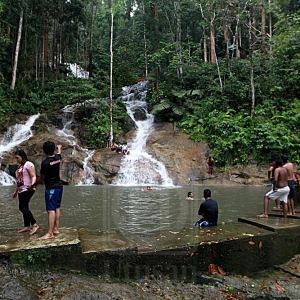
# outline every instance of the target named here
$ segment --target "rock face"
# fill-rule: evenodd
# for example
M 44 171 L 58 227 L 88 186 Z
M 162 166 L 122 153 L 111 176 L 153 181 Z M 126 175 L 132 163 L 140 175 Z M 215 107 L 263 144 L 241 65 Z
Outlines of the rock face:
M 208 167 L 206 163 L 208 156 L 212 154 L 206 142 L 196 143 L 190 140 L 188 136 L 168 123 L 156 123 L 152 132 L 148 138 L 146 146 L 146 151 L 156 159 L 164 164 L 170 177 L 173 181 L 175 185 L 198 184 L 203 184 L 207 185 L 218 184 L 234 185 L 238 184 L 253 185 L 267 185 L 266 177 L 268 166 L 260 166 L 252 165 L 244 167 L 240 166 L 233 166 L 228 168 L 226 172 L 220 173 L 216 167 L 214 175 L 208 175 Z M 79 183 L 84 174 L 84 160 L 87 156 L 87 150 L 83 148 L 81 140 L 84 135 L 84 131 L 80 122 L 80 113 L 75 112 L 76 116 L 72 126 L 75 137 L 71 143 L 63 136 L 58 136 L 54 130 L 61 127 L 61 117 L 59 113 L 55 112 L 49 115 L 42 115 L 35 123 L 33 128 L 34 136 L 28 140 L 19 145 L 27 154 L 29 158 L 36 165 L 37 175 L 39 172 L 41 163 L 44 158 L 42 147 L 44 141 L 49 140 L 62 145 L 62 152 L 63 160 L 61 172 L 61 178 L 66 184 L 75 185 Z M 89 165 L 94 179 L 94 184 L 104 185 L 113 183 L 117 176 L 123 155 L 113 152 L 109 149 L 95 149 L 93 155 L 89 161 Z M 2 164 L 9 164 L 12 175 L 16 166 L 13 149 L 8 153 L 3 154 Z M 135 135 L 135 129 L 132 129 L 123 139 L 128 140 Z

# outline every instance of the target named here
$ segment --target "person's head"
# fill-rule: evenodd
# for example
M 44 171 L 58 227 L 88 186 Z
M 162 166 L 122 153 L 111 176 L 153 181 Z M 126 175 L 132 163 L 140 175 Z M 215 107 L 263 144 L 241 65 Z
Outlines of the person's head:
M 18 163 L 25 162 L 28 160 L 27 156 L 24 150 L 23 150 L 19 148 L 15 151 L 15 158 L 16 158 Z
M 203 193 L 204 198 L 207 199 L 207 198 L 211 197 L 211 191 L 209 189 L 205 189 Z
M 286 164 L 288 161 L 288 156 L 286 155 L 282 155 L 281 158 L 283 162 L 283 164 Z
M 53 155 L 55 150 L 55 144 L 53 142 L 49 141 L 48 141 L 44 143 L 43 146 L 43 152 L 47 155 Z
M 189 197 L 187 198 L 193 198 L 193 193 L 192 192 L 188 192 L 187 196 Z
M 271 154 L 271 160 L 274 161 L 275 161 L 280 158 L 278 154 L 276 153 L 278 152 L 275 152 Z
M 209 156 L 208 159 L 211 160 L 211 156 Z
M 282 167 L 283 163 L 284 162 L 280 159 L 277 159 L 276 162 L 276 166 L 278 167 Z

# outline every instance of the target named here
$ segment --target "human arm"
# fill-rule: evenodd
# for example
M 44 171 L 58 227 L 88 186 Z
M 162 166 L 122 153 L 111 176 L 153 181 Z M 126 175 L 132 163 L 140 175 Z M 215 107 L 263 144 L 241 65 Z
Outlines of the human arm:
M 37 187 L 38 183 L 39 184 L 44 180 L 45 176 L 46 175 L 41 174 L 35 182 L 26 189 L 31 190 L 36 187 Z
M 56 149 L 57 147 L 57 154 L 61 154 L 61 149 L 62 145 L 57 145 Z

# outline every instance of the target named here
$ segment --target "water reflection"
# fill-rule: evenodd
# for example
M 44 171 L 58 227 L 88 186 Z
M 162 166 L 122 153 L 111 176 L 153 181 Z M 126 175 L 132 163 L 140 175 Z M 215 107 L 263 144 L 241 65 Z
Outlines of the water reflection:
M 212 192 L 212 197 L 219 202 L 219 222 L 236 222 L 239 217 L 253 216 L 262 211 L 263 201 L 263 195 L 268 191 L 270 187 L 232 187 L 216 186 L 210 187 L 188 186 L 167 188 L 159 186 L 155 187 L 149 193 L 144 187 L 112 186 L 65 186 L 62 207 L 61 227 L 67 227 L 86 228 L 104 230 L 119 229 L 124 233 L 132 234 L 149 232 L 159 230 L 175 230 L 185 227 L 190 227 L 198 218 L 197 212 L 202 201 L 202 196 L 204 188 L 210 188 Z M 14 188 L 13 186 L 0 186 L 0 228 L 21 228 L 22 224 L 22 216 L 18 209 L 18 201 L 11 198 Z M 47 228 L 47 214 L 45 210 L 43 186 L 40 186 L 31 201 L 31 209 L 40 225 Z M 186 200 L 188 190 L 192 191 L 196 200 L 192 201 Z

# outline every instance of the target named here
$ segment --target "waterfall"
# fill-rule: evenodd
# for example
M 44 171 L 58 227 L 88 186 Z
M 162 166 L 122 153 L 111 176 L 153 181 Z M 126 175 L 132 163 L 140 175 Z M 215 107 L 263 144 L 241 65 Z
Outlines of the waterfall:
M 74 104 L 76 105 L 69 105 L 63 108 L 62 111 L 63 112 L 62 119 L 62 123 L 63 127 L 61 130 L 57 130 L 57 135 L 62 136 L 66 138 L 69 144 L 75 146 L 76 144 L 76 140 L 74 136 L 74 133 L 71 128 L 72 124 L 74 120 L 74 112 L 76 108 L 79 104 Z M 84 152 L 86 153 L 86 157 L 83 162 L 83 176 L 78 184 L 79 185 L 91 185 L 94 183 L 94 179 L 92 170 L 88 165 L 88 164 L 94 153 L 95 152 L 87 149 L 80 148 L 78 145 L 77 147 L 79 148 Z
M 84 175 L 78 184 L 78 186 L 83 185 L 90 185 L 94 184 L 94 179 L 93 174 L 91 168 L 88 167 L 88 163 L 92 156 L 93 156 L 94 152 L 86 149 L 82 149 L 86 151 L 87 155 L 87 156 L 84 160 L 83 165 Z
M 127 112 L 134 122 L 137 130 L 136 136 L 132 141 L 128 141 L 129 151 L 129 155 L 124 156 L 121 163 L 120 169 L 116 183 L 118 185 L 156 185 L 173 186 L 173 182 L 171 178 L 170 179 L 164 165 L 147 153 L 145 148 L 147 139 L 153 128 L 154 116 L 148 113 L 146 100 L 148 82 L 144 81 L 130 87 L 124 87 L 121 98 L 126 106 Z M 138 113 L 140 116 L 136 117 Z
M 33 136 L 31 129 L 35 121 L 39 116 L 39 114 L 30 117 L 25 124 L 17 124 L 10 127 L 4 135 L 2 140 L 0 142 L 0 165 L 2 158 L 2 154 L 11 150 L 23 142 L 29 139 Z M 8 174 L 7 168 L 3 170 L 1 167 L 0 174 L 0 185 L 11 185 L 15 183 L 16 182 L 14 178 Z

